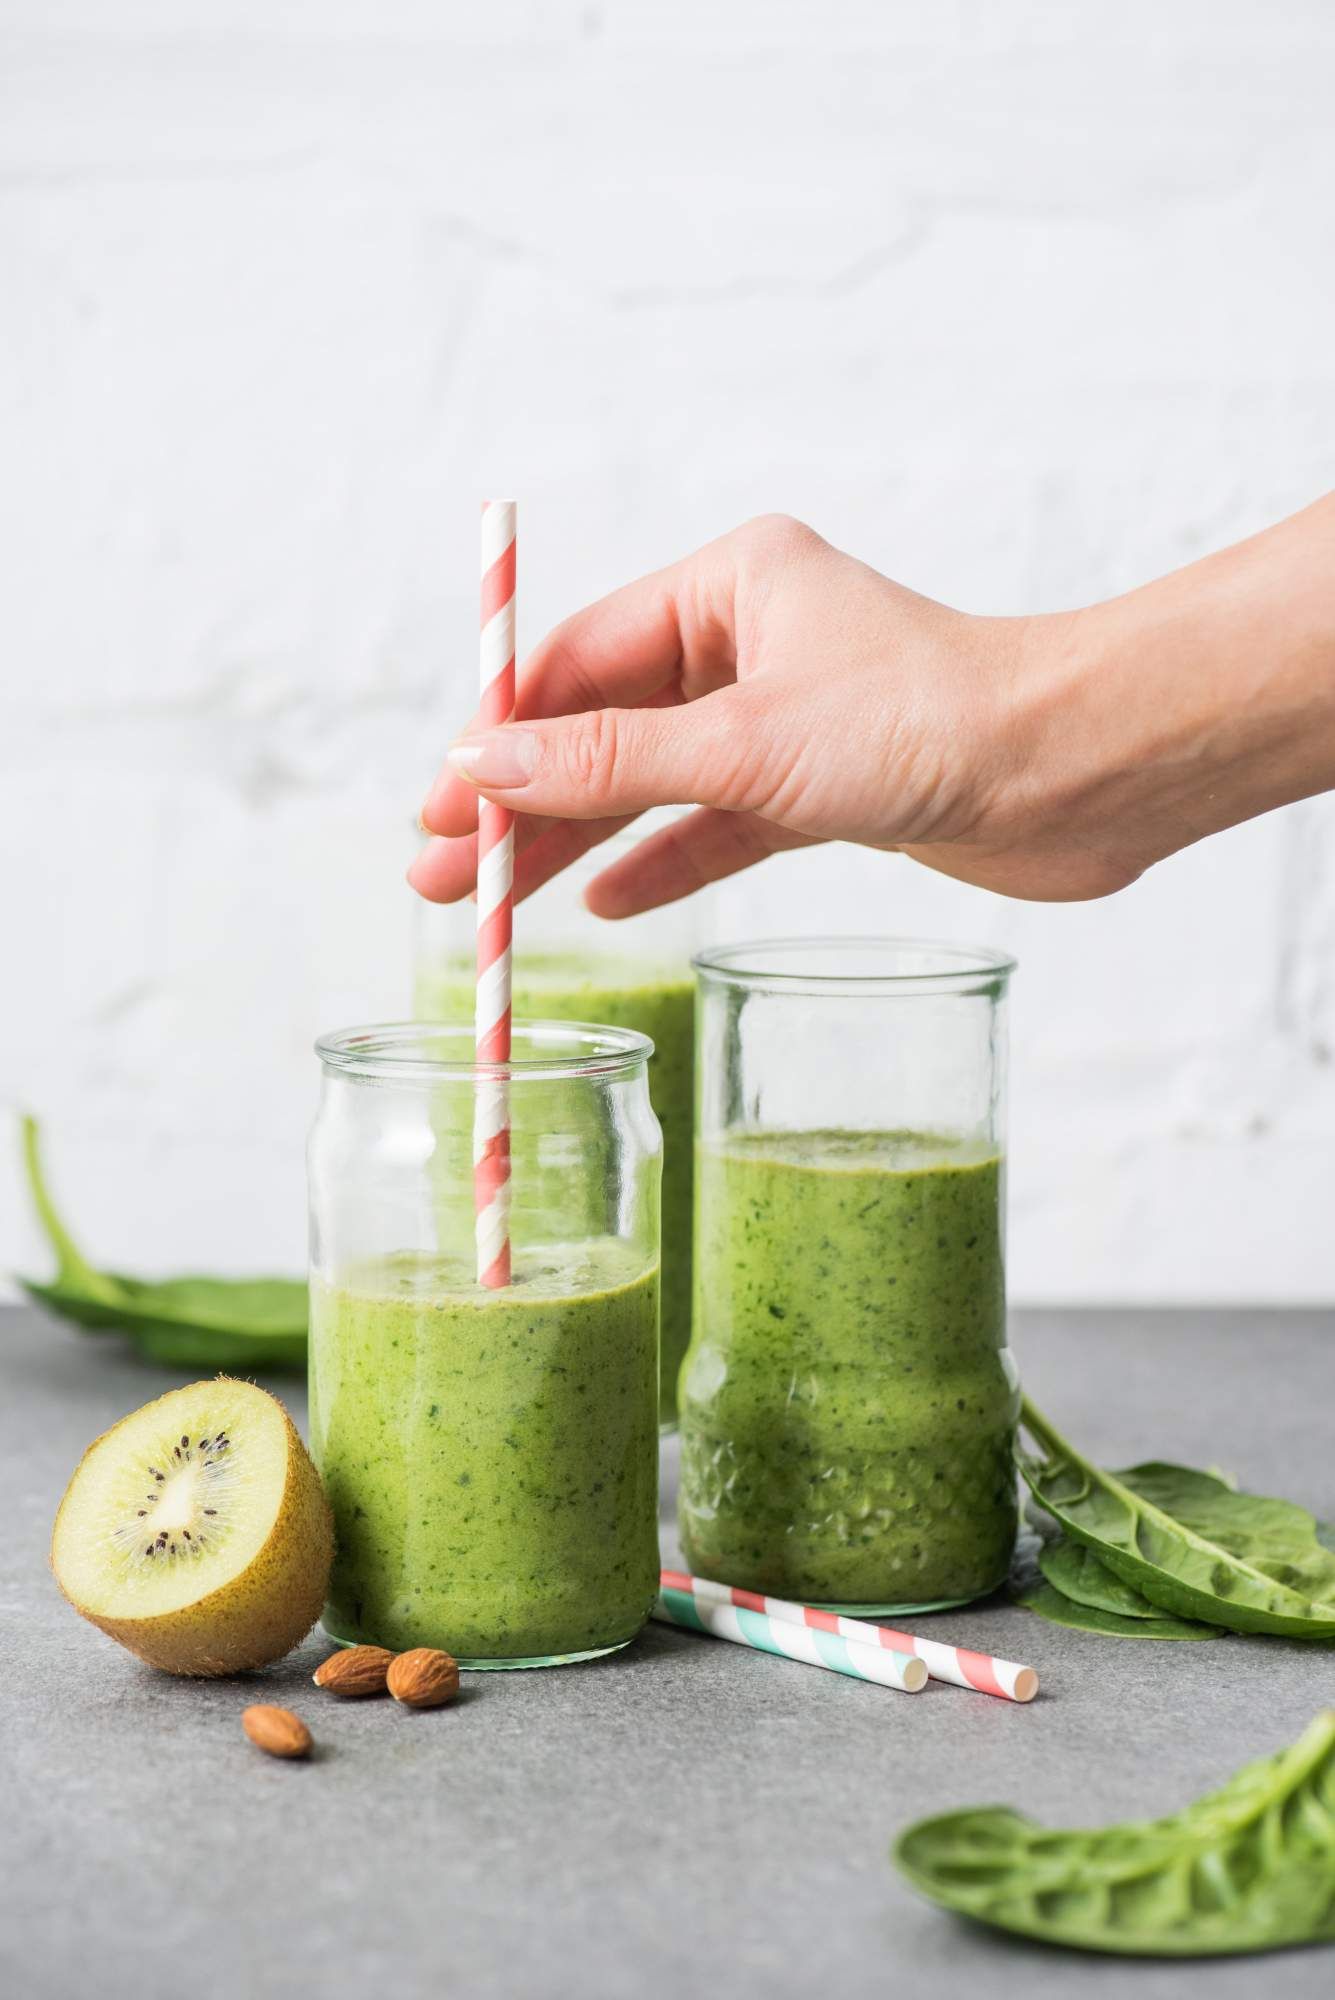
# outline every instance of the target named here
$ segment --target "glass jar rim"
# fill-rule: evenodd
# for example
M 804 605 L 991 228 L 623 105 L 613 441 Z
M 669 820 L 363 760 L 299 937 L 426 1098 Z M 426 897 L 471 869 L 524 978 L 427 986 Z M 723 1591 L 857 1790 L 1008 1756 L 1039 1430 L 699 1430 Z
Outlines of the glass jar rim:
M 750 989 L 777 992 L 864 997 L 869 995 L 918 996 L 1003 990 L 1018 961 L 1008 953 L 994 948 L 904 936 L 876 935 L 820 935 L 751 941 L 709 948 L 695 955 L 691 963 L 700 977 Z M 827 970 L 817 963 L 822 956 L 846 961 Z
M 652 1039 L 636 1031 L 586 1022 L 524 1019 L 513 1022 L 513 1042 L 533 1052 L 513 1054 L 507 1062 L 478 1063 L 472 1024 L 397 1022 L 343 1030 L 318 1037 L 313 1047 L 325 1069 L 340 1075 L 399 1082 L 422 1081 L 474 1084 L 479 1081 L 527 1082 L 626 1075 L 645 1064 L 655 1051 Z

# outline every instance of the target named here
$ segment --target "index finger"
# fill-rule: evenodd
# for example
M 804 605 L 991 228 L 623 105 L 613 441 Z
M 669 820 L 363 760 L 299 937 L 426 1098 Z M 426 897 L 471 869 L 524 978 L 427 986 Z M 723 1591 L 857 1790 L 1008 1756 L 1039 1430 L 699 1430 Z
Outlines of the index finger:
M 630 707 L 693 699 L 727 684 L 735 676 L 734 568 L 726 536 L 679 562 L 624 586 L 561 622 L 533 649 L 519 675 L 516 720 L 566 715 L 610 706 Z M 434 786 L 422 819 L 431 831 L 457 837 L 476 827 L 477 793 L 467 782 L 447 770 Z M 476 713 L 463 735 L 478 727 Z

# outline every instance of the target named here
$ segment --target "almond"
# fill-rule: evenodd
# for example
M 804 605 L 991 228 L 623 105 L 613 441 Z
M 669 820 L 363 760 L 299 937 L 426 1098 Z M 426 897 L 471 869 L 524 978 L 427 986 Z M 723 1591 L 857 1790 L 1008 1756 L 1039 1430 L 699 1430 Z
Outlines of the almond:
M 388 1669 L 395 1655 L 386 1648 L 363 1645 L 340 1650 L 328 1658 L 313 1675 L 314 1684 L 323 1690 L 339 1696 L 351 1698 L 378 1695 L 386 1691 Z
M 444 1651 L 428 1648 L 417 1648 L 394 1657 L 388 1671 L 387 1682 L 389 1693 L 403 1705 L 415 1708 L 428 1708 L 443 1705 L 455 1697 L 459 1688 L 459 1671 L 456 1661 Z
M 252 1743 L 269 1755 L 282 1758 L 300 1758 L 308 1755 L 312 1747 L 312 1738 L 305 1724 L 291 1710 L 271 1705 L 253 1705 L 244 1711 L 241 1718 L 243 1730 Z

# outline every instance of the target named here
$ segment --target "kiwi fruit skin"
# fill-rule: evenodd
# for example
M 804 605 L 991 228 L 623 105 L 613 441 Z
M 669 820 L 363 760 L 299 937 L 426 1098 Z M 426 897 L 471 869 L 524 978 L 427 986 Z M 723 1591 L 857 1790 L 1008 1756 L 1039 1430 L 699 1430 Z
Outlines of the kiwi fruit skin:
M 95 1439 L 86 1449 L 57 1512 L 50 1563 L 62 1593 L 78 1613 L 147 1664 L 169 1674 L 192 1677 L 219 1677 L 251 1671 L 282 1658 L 309 1633 L 323 1609 L 333 1559 L 334 1537 L 332 1513 L 315 1466 L 283 1405 L 253 1384 L 217 1378 L 269 1399 L 282 1415 L 287 1445 L 284 1489 L 268 1538 L 245 1569 L 221 1586 L 179 1610 L 147 1618 L 117 1618 L 90 1610 L 65 1588 L 55 1555 L 62 1519 L 88 1458 L 142 1413 L 135 1411 Z

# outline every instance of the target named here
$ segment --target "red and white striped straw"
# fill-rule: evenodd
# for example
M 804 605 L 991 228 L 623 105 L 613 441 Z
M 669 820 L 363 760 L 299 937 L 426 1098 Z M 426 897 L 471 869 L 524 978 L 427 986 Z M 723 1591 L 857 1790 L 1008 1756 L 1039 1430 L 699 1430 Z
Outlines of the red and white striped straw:
M 922 1661 L 932 1679 L 1020 1703 L 1030 1702 L 1038 1692 L 1038 1675 L 1030 1667 L 906 1633 L 882 1625 L 767 1596 L 679 1572 L 663 1570 L 660 1577 L 661 1589 L 688 1593 L 705 1605 L 729 1605 L 759 1612 L 781 1623 L 825 1631 L 859 1644 L 879 1645 L 897 1654 L 912 1654 Z
M 477 865 L 476 1058 L 480 1064 L 508 1063 L 511 1055 L 511 959 L 513 891 L 513 812 L 484 798 L 479 800 Z M 492 500 L 481 503 L 481 609 L 479 726 L 490 729 L 515 719 L 515 641 L 516 507 L 512 500 Z M 503 1078 L 478 1080 L 474 1118 L 474 1176 L 477 1280 L 485 1288 L 503 1288 L 511 1282 L 509 1085 Z

